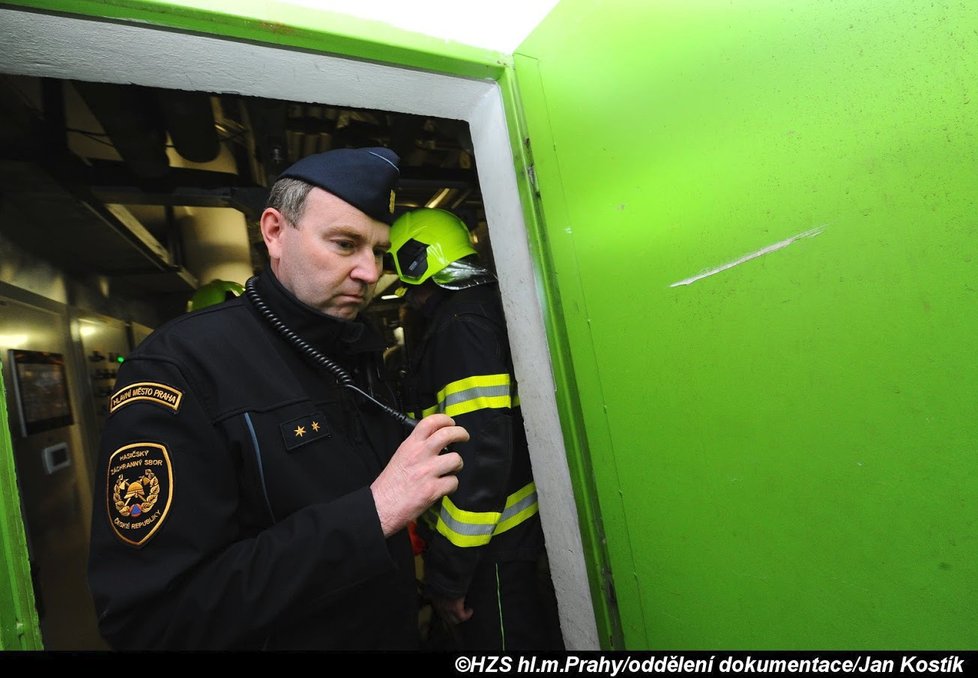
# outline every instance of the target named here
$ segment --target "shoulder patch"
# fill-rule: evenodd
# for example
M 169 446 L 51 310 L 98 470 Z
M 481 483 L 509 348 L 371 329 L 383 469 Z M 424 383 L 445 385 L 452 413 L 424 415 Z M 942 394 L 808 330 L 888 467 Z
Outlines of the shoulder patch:
M 122 388 L 112 395 L 110 401 L 109 414 L 113 413 L 122 407 L 140 401 L 147 401 L 158 404 L 170 409 L 175 413 L 179 410 L 183 395 L 182 391 L 168 385 L 152 382 L 137 382 Z
M 116 536 L 124 542 L 135 547 L 142 547 L 160 528 L 167 516 L 173 496 L 173 477 L 170 456 L 166 446 L 156 443 L 140 442 L 127 445 L 116 450 L 109 458 L 107 473 L 107 504 L 109 521 Z

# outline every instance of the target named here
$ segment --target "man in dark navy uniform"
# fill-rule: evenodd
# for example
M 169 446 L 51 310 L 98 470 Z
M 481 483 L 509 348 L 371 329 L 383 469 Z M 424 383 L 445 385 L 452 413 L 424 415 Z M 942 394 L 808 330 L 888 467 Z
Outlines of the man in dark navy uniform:
M 102 441 L 93 520 L 89 578 L 103 635 L 118 649 L 408 649 L 417 645 L 417 592 L 411 548 L 405 526 L 436 500 L 455 490 L 462 459 L 455 453 L 438 453 L 469 436 L 446 415 L 427 416 L 411 432 L 347 385 L 372 396 L 383 342 L 358 316 L 373 290 L 389 240 L 398 157 L 386 148 L 336 150 L 303 159 L 284 172 L 274 186 L 260 224 L 272 266 L 250 282 L 247 295 L 174 319 L 145 340 L 121 367 Z

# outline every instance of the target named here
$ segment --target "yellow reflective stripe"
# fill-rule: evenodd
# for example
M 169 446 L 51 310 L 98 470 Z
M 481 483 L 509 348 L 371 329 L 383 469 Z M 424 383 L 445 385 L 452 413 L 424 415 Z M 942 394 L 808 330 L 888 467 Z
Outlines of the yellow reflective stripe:
M 439 412 L 439 406 L 440 405 L 436 404 L 432 406 L 423 410 L 422 413 L 422 418 L 435 413 Z
M 444 399 L 444 396 L 455 394 L 476 387 L 508 386 L 511 382 L 510 374 L 505 373 L 500 374 L 486 375 L 477 375 L 464 378 L 448 384 L 438 393 L 439 400 Z
M 502 514 L 498 512 L 491 511 L 487 512 L 474 512 L 461 509 L 454 504 L 448 496 L 443 498 L 442 504 L 443 514 L 447 510 L 452 520 L 460 524 L 475 526 L 495 525 L 499 520 Z
M 440 515 L 437 522 L 437 531 L 445 537 L 450 542 L 454 545 L 462 548 L 482 546 L 489 543 L 491 536 L 491 530 L 487 533 L 470 535 L 464 534 L 455 529 L 443 520 L 443 516 Z
M 490 541 L 492 533 L 501 516 L 501 512 L 471 512 L 458 508 L 448 497 L 444 497 L 441 504 L 441 511 L 438 518 L 437 527 L 438 532 L 444 536 L 453 544 L 460 547 L 482 546 Z
M 531 482 L 508 497 L 503 512 L 471 512 L 460 509 L 447 497 L 443 498 L 437 524 L 437 531 L 444 536 L 453 544 L 460 547 L 482 546 L 488 543 L 493 535 L 502 533 L 517 526 L 539 512 L 535 483 Z
M 530 506 L 516 513 L 512 517 L 500 521 L 493 533 L 493 536 L 504 532 L 516 527 L 538 513 L 539 509 L 538 503 L 534 501 Z
M 539 506 L 537 498 L 535 483 L 531 482 L 508 497 L 504 510 L 493 534 L 499 534 L 513 528 L 538 513 Z
M 535 482 L 531 482 L 526 485 L 515 492 L 508 497 L 504 508 L 504 512 L 508 509 L 510 509 L 531 495 L 535 495 L 536 491 Z
M 446 385 L 437 395 L 439 410 L 450 416 L 454 416 L 482 409 L 500 409 L 512 407 L 513 386 L 510 374 L 496 374 L 494 375 L 478 375 L 459 380 Z

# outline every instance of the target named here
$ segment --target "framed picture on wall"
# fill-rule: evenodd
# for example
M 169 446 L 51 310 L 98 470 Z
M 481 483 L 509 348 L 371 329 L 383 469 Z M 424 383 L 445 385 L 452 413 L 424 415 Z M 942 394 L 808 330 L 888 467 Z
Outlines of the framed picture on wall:
M 11 349 L 8 353 L 12 376 L 17 411 L 19 415 L 22 435 L 26 436 L 73 424 L 64 355 L 56 353 Z

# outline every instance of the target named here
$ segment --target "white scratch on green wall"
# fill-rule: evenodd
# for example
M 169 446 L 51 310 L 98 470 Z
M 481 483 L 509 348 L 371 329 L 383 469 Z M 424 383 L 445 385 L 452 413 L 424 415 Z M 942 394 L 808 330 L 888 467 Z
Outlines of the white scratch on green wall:
M 785 248 L 801 239 L 815 237 L 823 232 L 825 226 L 821 226 L 800 233 L 751 253 L 744 255 L 737 259 L 717 267 L 706 270 L 696 275 L 671 284 L 670 287 L 676 287 L 690 285 L 700 280 L 732 268 L 748 261 Z

